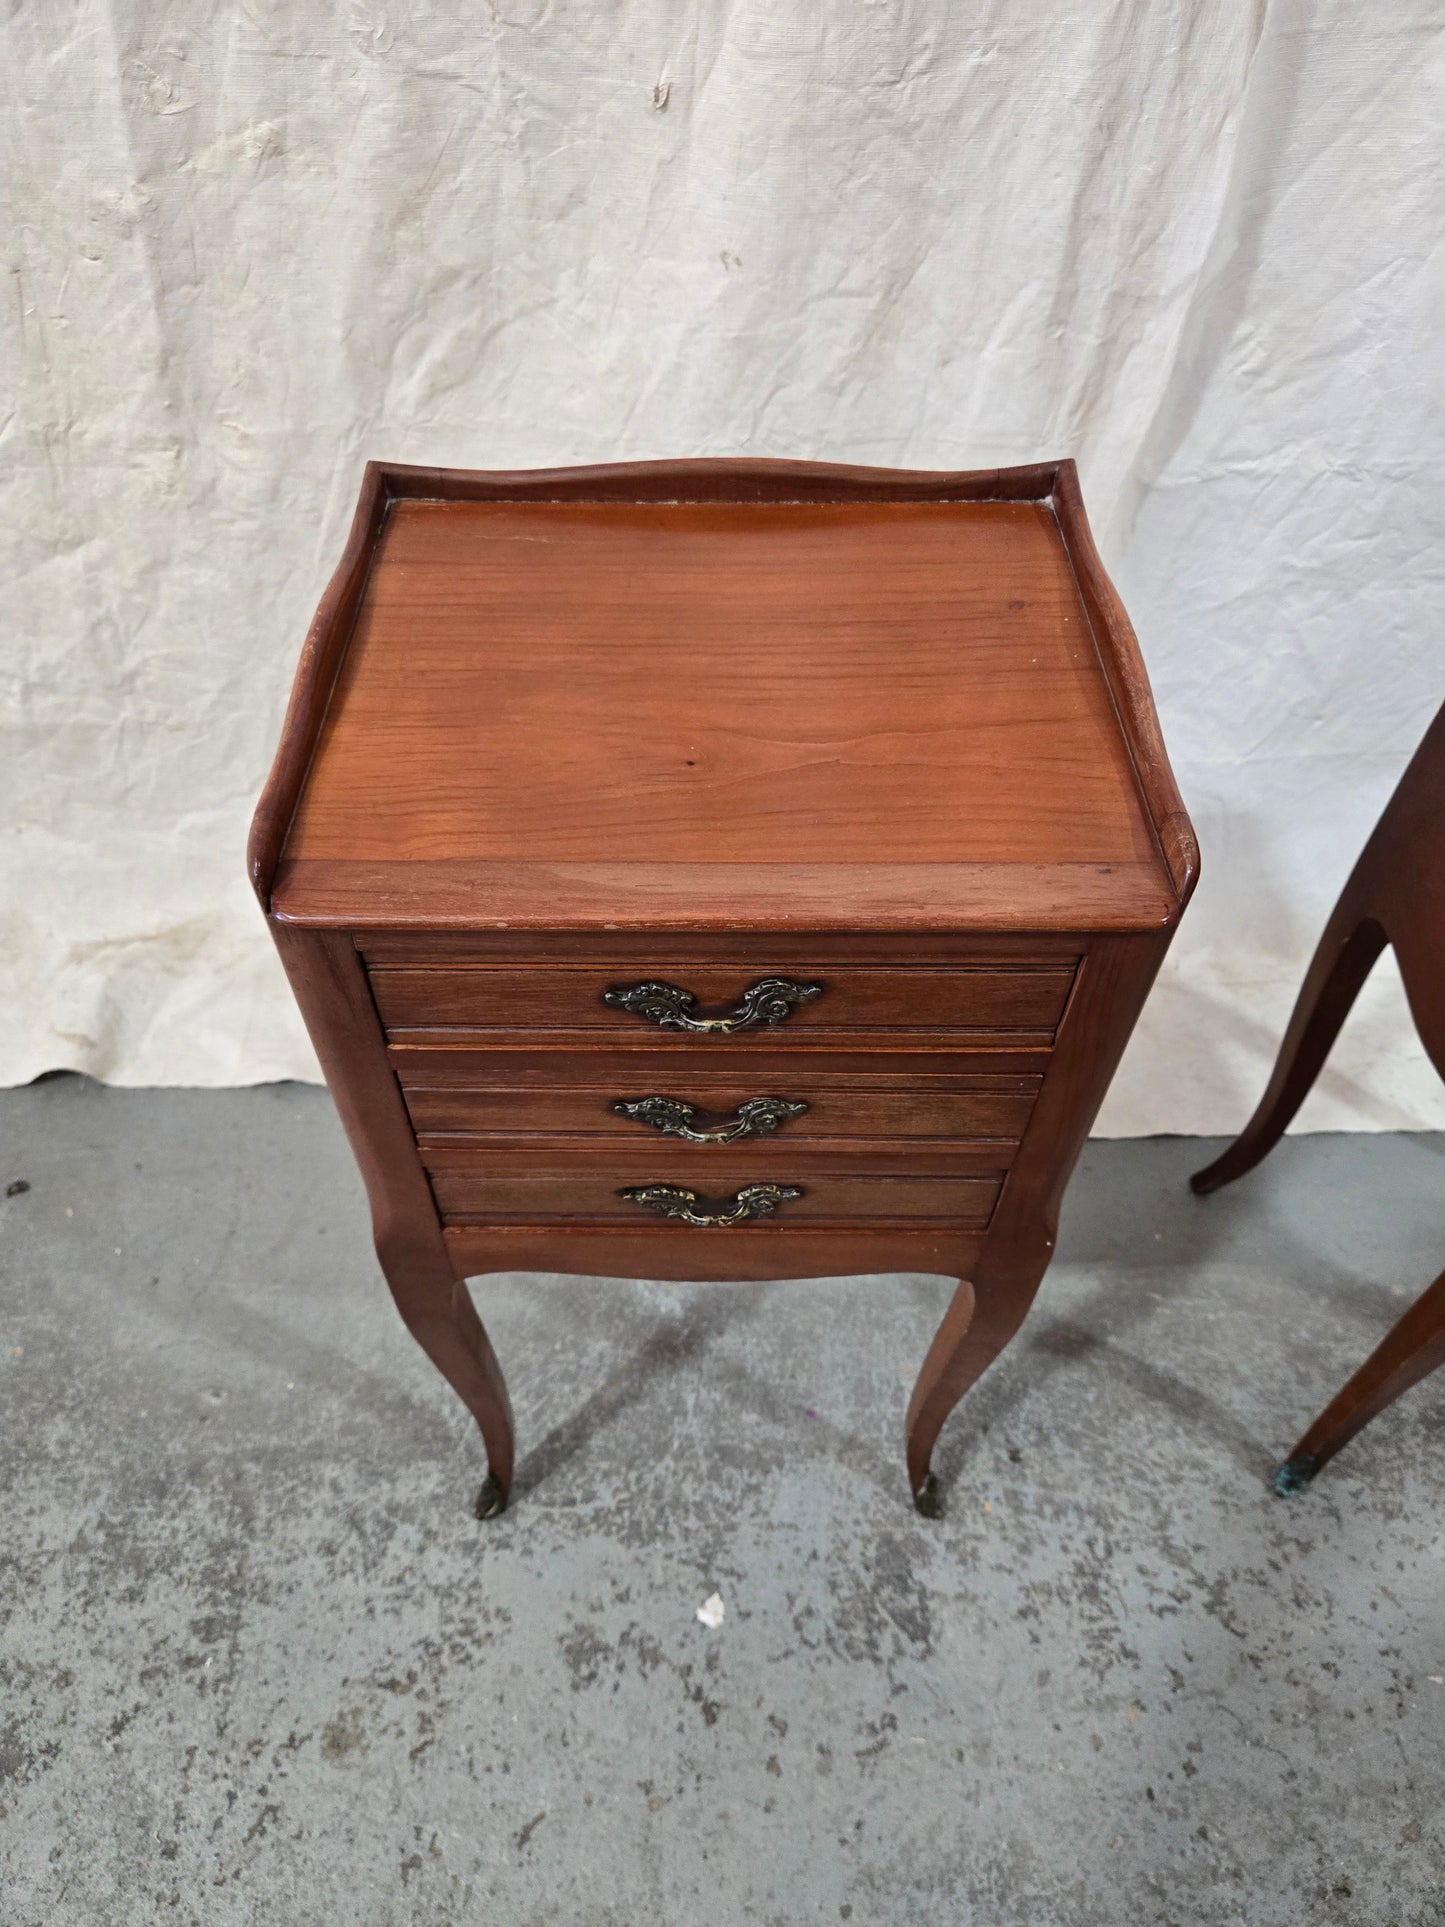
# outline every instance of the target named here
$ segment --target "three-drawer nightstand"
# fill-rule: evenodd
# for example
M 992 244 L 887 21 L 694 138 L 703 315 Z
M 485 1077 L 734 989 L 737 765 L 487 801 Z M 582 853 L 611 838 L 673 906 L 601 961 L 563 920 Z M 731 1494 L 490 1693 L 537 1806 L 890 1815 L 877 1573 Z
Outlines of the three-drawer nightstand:
M 921 1510 L 938 1508 L 930 1456 L 944 1418 L 1019 1327 L 1051 1257 L 1062 1191 L 1197 875 L 1197 848 L 1169 770 L 1136 644 L 1089 537 L 1072 463 L 954 475 L 788 463 L 701 461 L 503 474 L 369 466 L 350 539 L 306 642 L 276 761 L 253 823 L 250 871 L 368 1187 L 378 1256 L 406 1324 L 476 1417 L 490 1461 L 478 1513 L 501 1511 L 513 1477 L 513 1429 L 503 1378 L 464 1281 L 482 1272 L 517 1269 L 696 1281 L 932 1271 L 960 1281 L 918 1379 L 905 1426 L 909 1483 Z

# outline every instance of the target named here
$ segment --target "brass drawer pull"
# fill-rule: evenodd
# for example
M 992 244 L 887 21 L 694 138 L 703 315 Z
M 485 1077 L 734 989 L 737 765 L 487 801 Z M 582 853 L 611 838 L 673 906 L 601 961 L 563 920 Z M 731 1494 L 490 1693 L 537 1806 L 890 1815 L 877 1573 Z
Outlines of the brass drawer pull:
M 756 1184 L 741 1188 L 729 1203 L 702 1200 L 691 1190 L 675 1186 L 659 1184 L 621 1189 L 617 1195 L 669 1218 L 679 1219 L 692 1226 L 726 1228 L 749 1220 L 773 1215 L 783 1203 L 804 1195 L 799 1187 L 771 1184 Z
M 668 1096 L 649 1096 L 635 1101 L 617 1100 L 612 1107 L 614 1112 L 649 1126 L 666 1135 L 679 1137 L 695 1144 L 723 1145 L 752 1136 L 771 1134 L 788 1121 L 801 1115 L 809 1109 L 807 1103 L 772 1097 L 756 1097 L 740 1103 L 731 1121 L 712 1128 L 696 1128 L 692 1121 L 699 1116 L 695 1106 Z
M 697 1017 L 690 1014 L 697 1001 L 694 993 L 664 982 L 652 981 L 605 990 L 602 1001 L 611 1007 L 624 1010 L 663 1027 L 695 1033 L 730 1034 L 764 1023 L 771 1025 L 786 1021 L 795 1007 L 820 995 L 824 986 L 816 983 L 800 983 L 781 977 L 767 977 L 746 989 L 736 1010 L 720 1017 Z

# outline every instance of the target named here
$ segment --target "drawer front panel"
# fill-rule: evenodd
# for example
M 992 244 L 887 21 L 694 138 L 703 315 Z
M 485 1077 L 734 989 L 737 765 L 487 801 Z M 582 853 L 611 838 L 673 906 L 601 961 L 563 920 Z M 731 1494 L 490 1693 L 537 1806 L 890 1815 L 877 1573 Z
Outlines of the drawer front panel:
M 660 965 L 635 973 L 594 967 L 383 967 L 370 970 L 372 987 L 383 1021 L 390 1030 L 566 1030 L 641 1036 L 721 1049 L 744 1038 L 757 1042 L 801 1032 L 1010 1030 L 1051 1033 L 1057 1025 L 1074 977 L 1074 968 L 835 968 L 813 973 L 801 964 L 760 973 L 719 966 L 692 966 L 670 972 Z M 739 1022 L 753 1009 L 778 1007 L 749 993 L 768 979 L 820 990 L 802 1001 L 784 1000 L 786 1015 L 776 1022 L 760 1021 L 729 1032 L 691 1032 L 603 1001 L 607 992 L 622 995 L 649 983 L 685 993 L 696 1001 L 673 1006 L 692 1022 L 723 1018 Z M 633 1001 L 654 1010 L 670 1008 L 668 998 L 638 998 Z
M 782 1225 L 776 1221 L 742 1226 L 716 1236 L 682 1225 L 609 1224 L 577 1226 L 545 1221 L 524 1224 L 452 1225 L 443 1234 L 459 1276 L 504 1270 L 572 1273 L 610 1278 L 716 1280 L 850 1277 L 861 1274 L 936 1273 L 952 1281 L 970 1275 L 983 1242 L 983 1232 L 924 1220 L 876 1229 L 855 1225 Z
M 510 1173 L 491 1160 L 466 1164 L 430 1161 L 432 1186 L 447 1223 L 477 1219 L 503 1223 L 542 1221 L 652 1223 L 679 1222 L 620 1195 L 620 1191 L 661 1185 L 695 1193 L 699 1210 L 725 1215 L 752 1186 L 784 1186 L 800 1193 L 783 1201 L 765 1218 L 748 1222 L 748 1228 L 811 1222 L 876 1224 L 891 1221 L 927 1220 L 969 1227 L 985 1226 L 1002 1182 L 1002 1174 L 954 1177 L 819 1175 L 794 1183 L 793 1176 L 777 1165 L 767 1170 L 741 1168 L 726 1183 L 718 1180 L 715 1166 L 702 1172 L 686 1167 L 661 1173 L 657 1163 L 624 1164 L 619 1160 L 612 1171 Z M 712 1227 L 712 1235 L 723 1237 L 733 1227 Z
M 807 1108 L 765 1134 L 755 1129 L 713 1148 L 739 1154 L 758 1144 L 782 1145 L 819 1138 L 980 1139 L 1018 1140 L 1026 1126 L 1034 1101 L 1032 1090 L 919 1091 L 822 1088 L 805 1078 L 757 1084 L 692 1085 L 673 1077 L 642 1081 L 633 1072 L 606 1085 L 474 1089 L 411 1087 L 404 1094 L 418 1133 L 589 1135 L 636 1145 L 678 1139 L 642 1117 L 619 1114 L 614 1106 L 659 1097 L 680 1101 L 693 1115 L 682 1120 L 687 1129 L 724 1131 L 746 1122 L 746 1105 L 773 1096 Z M 667 1121 L 667 1111 L 652 1112 Z

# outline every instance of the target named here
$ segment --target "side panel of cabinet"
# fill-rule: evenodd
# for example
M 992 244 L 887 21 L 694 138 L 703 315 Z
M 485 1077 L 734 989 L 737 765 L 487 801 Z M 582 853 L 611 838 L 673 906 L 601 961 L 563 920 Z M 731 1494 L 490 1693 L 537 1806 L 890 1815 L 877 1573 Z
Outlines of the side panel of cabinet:
M 390 1278 L 394 1269 L 455 1276 L 399 1083 L 387 1056 L 385 1040 L 360 957 L 348 933 L 305 930 L 272 921 L 271 930 L 368 1191 L 376 1250 Z

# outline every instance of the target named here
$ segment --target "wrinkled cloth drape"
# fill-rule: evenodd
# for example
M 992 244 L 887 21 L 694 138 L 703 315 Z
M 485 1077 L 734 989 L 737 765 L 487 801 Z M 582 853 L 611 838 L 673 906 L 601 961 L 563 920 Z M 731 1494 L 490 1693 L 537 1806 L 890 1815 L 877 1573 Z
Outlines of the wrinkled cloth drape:
M 310 613 L 340 548 L 364 458 L 489 466 L 740 452 L 917 466 L 977 466 L 1076 455 L 1103 552 L 1138 627 L 1176 768 L 1204 844 L 1204 881 L 1104 1114 L 1109 1132 L 1234 1130 L 1256 1098 L 1313 941 L 1362 840 L 1445 689 L 1440 587 L 1438 204 L 1436 0 L 1172 0 L 978 0 L 731 1 L 349 0 L 343 4 L 34 0 L 4 22 L 10 291 L 4 304 L 4 582 L 0 1082 L 66 1066 L 122 1083 L 219 1084 L 318 1074 L 243 875 L 242 844 Z M 1384 966 L 1301 1122 L 1318 1127 L 1445 1124 L 1445 1102 Z

